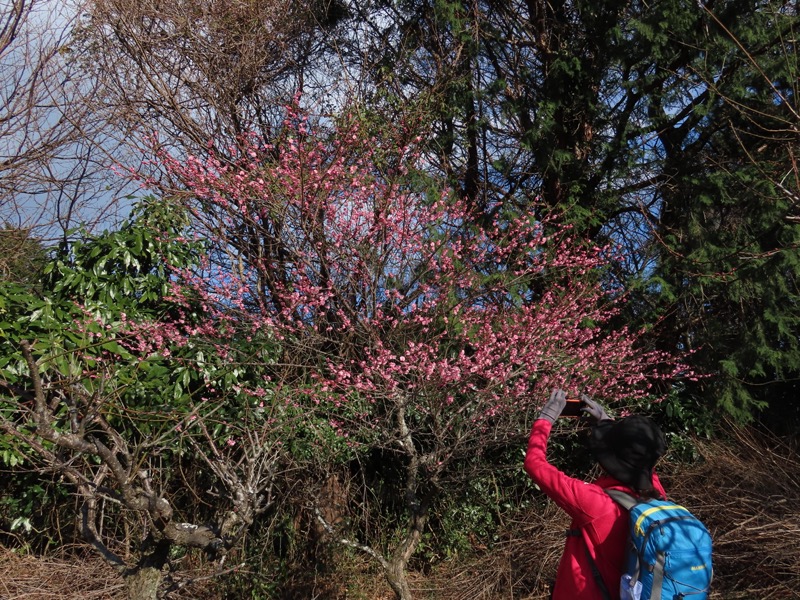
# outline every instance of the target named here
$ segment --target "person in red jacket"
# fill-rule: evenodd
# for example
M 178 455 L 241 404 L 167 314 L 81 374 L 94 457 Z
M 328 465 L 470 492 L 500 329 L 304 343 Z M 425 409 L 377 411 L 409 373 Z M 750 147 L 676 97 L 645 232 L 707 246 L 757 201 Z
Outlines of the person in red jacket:
M 619 600 L 621 579 L 629 536 L 628 514 L 604 490 L 619 489 L 635 496 L 666 497 L 665 492 L 653 468 L 666 450 L 665 437 L 655 423 L 647 417 L 635 415 L 616 420 L 611 419 L 599 404 L 586 396 L 582 396 L 583 411 L 596 420 L 589 439 L 589 449 L 604 471 L 598 479 L 590 483 L 569 476 L 548 462 L 546 456 L 547 443 L 553 423 L 561 414 L 566 403 L 566 392 L 555 389 L 532 426 L 524 464 L 525 470 L 543 492 L 570 516 L 572 520 L 552 591 L 552 600 Z

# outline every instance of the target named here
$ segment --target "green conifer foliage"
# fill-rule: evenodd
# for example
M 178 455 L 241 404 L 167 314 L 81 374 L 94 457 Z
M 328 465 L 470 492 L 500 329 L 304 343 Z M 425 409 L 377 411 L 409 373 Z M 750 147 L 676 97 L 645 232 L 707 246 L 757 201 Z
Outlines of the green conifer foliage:
M 657 189 L 660 213 L 655 231 L 660 242 L 655 270 L 659 283 L 653 286 L 666 324 L 661 342 L 668 346 L 683 346 L 695 350 L 694 363 L 715 377 L 692 385 L 686 392 L 700 397 L 709 406 L 720 406 L 739 420 L 748 420 L 767 405 L 782 413 L 793 401 L 795 380 L 800 364 L 798 341 L 798 262 L 797 181 L 793 158 L 798 142 L 795 88 L 798 74 L 794 44 L 795 14 L 772 10 L 769 4 L 752 10 L 734 1 L 706 13 L 708 53 L 697 54 L 685 79 L 692 81 L 695 98 L 681 123 L 667 124 L 659 135 L 662 169 Z M 652 102 L 653 112 L 660 111 L 666 124 L 673 107 Z

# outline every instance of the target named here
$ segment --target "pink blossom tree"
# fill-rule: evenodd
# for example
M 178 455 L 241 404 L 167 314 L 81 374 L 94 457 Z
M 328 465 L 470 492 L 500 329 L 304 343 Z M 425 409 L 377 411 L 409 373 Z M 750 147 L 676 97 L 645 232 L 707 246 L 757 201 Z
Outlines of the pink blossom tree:
M 354 448 L 375 449 L 394 455 L 402 466 L 407 521 L 394 547 L 378 548 L 322 522 L 343 543 L 362 549 L 379 562 L 398 599 L 412 597 L 405 571 L 429 520 L 429 509 L 449 468 L 462 458 L 475 455 L 486 441 L 520 433 L 552 385 L 598 395 L 621 406 L 644 396 L 653 380 L 673 377 L 682 366 L 668 356 L 639 348 L 639 332 L 608 328 L 625 296 L 603 282 L 602 271 L 612 258 L 612 248 L 590 248 L 556 220 L 494 207 L 491 227 L 477 227 L 463 203 L 446 191 L 432 193 L 417 168 L 422 166 L 408 131 L 397 125 L 373 136 L 357 117 L 324 127 L 295 106 L 289 109 L 282 137 L 275 145 L 262 145 L 252 138 L 234 163 L 218 161 L 212 148 L 207 159 L 158 157 L 182 186 L 171 195 L 193 213 L 199 233 L 211 243 L 202 274 L 184 272 L 183 279 L 205 303 L 209 319 L 234 322 L 237 329 L 269 336 L 281 342 L 283 357 L 274 375 L 291 388 L 288 401 L 326 418 L 338 435 Z

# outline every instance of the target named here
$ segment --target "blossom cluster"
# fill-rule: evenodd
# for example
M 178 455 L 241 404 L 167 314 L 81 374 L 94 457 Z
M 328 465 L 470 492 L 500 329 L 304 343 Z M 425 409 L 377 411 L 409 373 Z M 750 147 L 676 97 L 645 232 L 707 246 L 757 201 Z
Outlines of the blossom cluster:
M 576 238 L 568 225 L 537 214 L 535 204 L 527 213 L 497 208 L 493 225 L 479 227 L 466 205 L 446 189 L 433 196 L 412 185 L 418 157 L 411 145 L 396 143 L 398 130 L 372 137 L 356 117 L 327 128 L 294 105 L 288 109 L 282 136 L 267 146 L 246 137 L 238 148 L 204 157 L 175 158 L 161 154 L 160 161 L 184 187 L 175 196 L 184 202 L 211 246 L 202 272 L 182 273 L 181 283 L 205 304 L 209 321 L 236 320 L 238 331 L 265 332 L 288 346 L 304 350 L 292 353 L 317 386 L 304 391 L 339 406 L 355 396 L 374 404 L 398 400 L 422 414 L 451 410 L 475 422 L 541 402 L 550 386 L 563 386 L 615 400 L 643 397 L 654 379 L 672 377 L 683 366 L 671 356 L 639 348 L 640 333 L 623 328 L 611 332 L 609 325 L 619 311 L 625 295 L 609 287 L 601 275 L 614 249 L 594 247 Z

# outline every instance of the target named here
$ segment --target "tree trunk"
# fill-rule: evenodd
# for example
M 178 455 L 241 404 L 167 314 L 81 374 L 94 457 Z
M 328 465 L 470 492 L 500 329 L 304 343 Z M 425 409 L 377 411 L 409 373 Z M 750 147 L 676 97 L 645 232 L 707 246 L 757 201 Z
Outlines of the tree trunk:
M 127 590 L 127 600 L 158 600 L 158 592 L 163 579 L 163 568 L 166 563 L 171 544 L 167 539 L 154 543 L 152 539 L 148 537 L 143 544 L 143 553 L 136 567 L 127 570 L 124 576 Z
M 388 564 L 385 574 L 387 582 L 396 595 L 397 600 L 412 600 L 412 597 L 405 569 L 407 561 L 403 561 L 393 559 Z
M 413 600 L 408 582 L 406 570 L 409 561 L 418 545 L 427 522 L 427 502 L 414 506 L 410 529 L 406 537 L 384 566 L 386 579 L 396 596 L 397 600 Z
M 406 422 L 406 399 L 400 396 L 398 400 L 397 421 L 401 442 L 409 457 L 409 461 L 406 474 L 405 497 L 410 514 L 409 528 L 405 538 L 396 549 L 388 561 L 384 562 L 385 575 L 388 583 L 395 593 L 398 600 L 412 600 L 411 592 L 407 580 L 406 569 L 409 561 L 419 543 L 427 522 L 430 497 L 424 494 L 420 499 L 419 490 L 419 480 L 421 459 L 414 444 L 410 430 Z
M 161 569 L 151 566 L 145 566 L 135 570 L 125 577 L 128 600 L 158 600 L 158 592 L 162 579 L 162 573 Z

